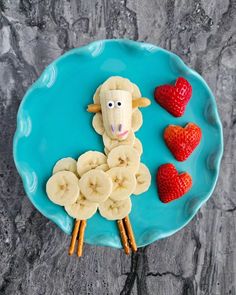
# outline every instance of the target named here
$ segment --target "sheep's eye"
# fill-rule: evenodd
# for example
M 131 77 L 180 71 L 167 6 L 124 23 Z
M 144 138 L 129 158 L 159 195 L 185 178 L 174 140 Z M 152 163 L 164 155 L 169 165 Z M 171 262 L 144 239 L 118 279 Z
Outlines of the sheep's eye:
M 107 107 L 110 109 L 114 108 L 114 101 L 108 101 L 107 103 Z
M 120 101 L 116 101 L 116 106 L 117 108 L 121 108 L 122 106 L 122 102 Z

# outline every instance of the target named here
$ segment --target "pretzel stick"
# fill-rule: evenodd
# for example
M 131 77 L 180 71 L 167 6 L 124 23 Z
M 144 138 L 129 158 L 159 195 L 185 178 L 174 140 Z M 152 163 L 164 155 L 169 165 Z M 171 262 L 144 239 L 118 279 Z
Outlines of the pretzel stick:
M 75 220 L 74 228 L 72 234 L 71 241 L 68 253 L 70 256 L 73 255 L 76 241 L 79 229 L 80 224 L 80 220 Z
M 78 245 L 77 256 L 80 257 L 82 256 L 83 249 L 84 235 L 86 224 L 86 220 L 82 220 L 80 225 L 79 236 Z
M 87 111 L 89 112 L 96 113 L 101 111 L 101 105 L 99 104 L 90 104 L 89 106 L 88 104 Z
M 130 250 L 127 237 L 124 226 L 123 221 L 124 220 L 117 220 L 117 222 L 121 238 L 124 250 L 127 255 L 130 253 Z
M 135 253 L 137 251 L 137 247 L 134 235 L 130 221 L 129 216 L 126 216 L 123 220 L 124 225 L 125 227 L 131 248 Z
M 140 107 L 146 107 L 150 105 L 151 103 L 151 102 L 148 98 L 142 97 L 141 98 L 137 98 L 132 100 L 132 106 L 133 108 Z

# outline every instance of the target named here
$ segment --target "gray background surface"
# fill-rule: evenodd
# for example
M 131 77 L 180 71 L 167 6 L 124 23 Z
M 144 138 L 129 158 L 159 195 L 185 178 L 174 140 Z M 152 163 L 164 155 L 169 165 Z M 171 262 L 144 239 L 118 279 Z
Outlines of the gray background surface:
M 0 294 L 165 294 L 169 295 L 188 294 L 236 294 L 236 118 L 236 0 L 210 0 L 206 1 L 170 0 L 138 0 L 117 1 L 99 0 L 56 1 L 32 0 L 10 1 L 0 0 L 0 193 Z M 41 73 L 45 66 L 69 49 L 83 45 L 91 41 L 105 38 L 125 38 L 150 42 L 177 53 L 190 66 L 198 71 L 206 80 L 215 94 L 224 129 L 225 151 L 222 163 L 220 177 L 212 198 L 203 207 L 189 225 L 173 236 L 138 250 L 137 254 L 127 257 L 121 251 L 108 248 L 85 246 L 83 259 L 78 260 L 76 256 L 72 258 L 67 256 L 69 241 L 68 237 L 52 223 L 38 213 L 25 196 L 21 181 L 15 169 L 12 157 L 12 139 L 15 128 L 17 109 L 26 90 Z

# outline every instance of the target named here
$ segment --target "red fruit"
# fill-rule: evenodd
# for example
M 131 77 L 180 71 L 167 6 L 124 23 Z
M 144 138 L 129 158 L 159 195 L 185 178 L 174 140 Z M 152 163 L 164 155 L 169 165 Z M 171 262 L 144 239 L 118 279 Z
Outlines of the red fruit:
M 179 77 L 176 81 L 175 85 L 164 85 L 156 87 L 154 94 L 156 101 L 164 108 L 175 117 L 179 117 L 183 115 L 185 111 L 186 106 L 190 99 L 192 94 L 192 88 L 190 84 L 187 80 L 182 77 Z
M 174 200 L 179 198 L 189 191 L 191 189 L 192 185 L 192 179 L 190 175 L 186 172 L 185 172 L 178 174 L 178 172 L 173 164 L 168 163 L 160 166 L 157 172 L 156 178 L 158 190 L 159 197 L 162 202 L 167 203 Z
M 184 128 L 180 126 L 172 125 L 170 125 L 165 129 L 164 134 L 164 139 L 166 143 L 166 144 L 174 156 L 178 161 L 183 161 L 187 159 L 198 145 L 200 143 L 202 135 L 201 129 L 196 124 L 192 123 L 188 123 Z

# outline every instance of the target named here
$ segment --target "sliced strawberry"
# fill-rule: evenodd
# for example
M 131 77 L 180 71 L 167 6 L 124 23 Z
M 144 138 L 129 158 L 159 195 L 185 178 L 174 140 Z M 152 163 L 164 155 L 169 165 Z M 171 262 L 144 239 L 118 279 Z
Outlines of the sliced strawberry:
M 170 125 L 165 129 L 164 134 L 164 139 L 166 143 L 166 144 L 174 156 L 178 161 L 183 161 L 187 159 L 192 153 L 199 144 L 201 140 L 202 134 L 201 130 L 199 126 L 193 123 L 188 123 L 184 128 L 180 126 L 176 125 Z
M 185 172 L 178 174 L 178 172 L 173 164 L 168 163 L 160 166 L 158 169 L 156 177 L 157 184 L 159 197 L 162 202 L 167 203 L 174 200 L 179 198 L 185 194 L 191 189 L 192 185 L 192 179 L 190 175 L 186 172 Z
M 157 102 L 170 113 L 175 117 L 179 117 L 183 115 L 185 111 L 187 104 L 189 101 L 192 95 L 192 87 L 190 83 L 185 79 L 183 77 L 179 77 L 176 81 L 175 85 L 164 85 L 156 87 L 154 94 L 154 96 Z

